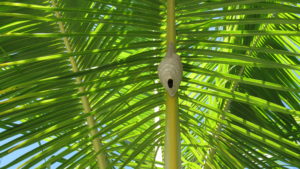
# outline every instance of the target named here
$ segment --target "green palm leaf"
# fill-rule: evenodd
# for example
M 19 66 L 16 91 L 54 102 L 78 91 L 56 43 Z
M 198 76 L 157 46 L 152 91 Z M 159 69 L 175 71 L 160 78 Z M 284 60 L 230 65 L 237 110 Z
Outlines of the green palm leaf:
M 166 51 L 167 6 L 164 0 L 95 0 L 91 1 L 77 0 L 53 1 L 29 0 L 25 1 L 7 0 L 0 3 L 0 139 L 0 168 L 159 168 L 163 168 L 165 154 L 162 150 L 165 144 L 166 108 L 165 92 L 158 80 L 157 67 Z M 181 144 L 181 167 L 186 168 L 278 168 L 300 167 L 300 94 L 300 37 L 299 29 L 300 21 L 300 6 L 298 0 L 257 0 L 225 1 L 177 0 L 175 6 L 177 37 L 177 51 L 183 63 L 184 77 L 178 92 L 178 104 L 180 128 L 175 131 L 180 132 Z

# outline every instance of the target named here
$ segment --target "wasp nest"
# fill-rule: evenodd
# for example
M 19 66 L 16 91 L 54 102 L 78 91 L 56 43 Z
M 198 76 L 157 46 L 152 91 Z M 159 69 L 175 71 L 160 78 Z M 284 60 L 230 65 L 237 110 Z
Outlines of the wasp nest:
M 180 83 L 182 79 L 182 70 L 183 72 L 182 64 L 180 60 L 180 58 L 175 52 L 174 48 L 172 47 L 173 46 L 169 47 L 167 54 L 163 60 L 161 62 L 158 67 L 158 73 L 160 81 L 169 94 L 169 95 L 174 96 L 176 93 L 180 85 Z

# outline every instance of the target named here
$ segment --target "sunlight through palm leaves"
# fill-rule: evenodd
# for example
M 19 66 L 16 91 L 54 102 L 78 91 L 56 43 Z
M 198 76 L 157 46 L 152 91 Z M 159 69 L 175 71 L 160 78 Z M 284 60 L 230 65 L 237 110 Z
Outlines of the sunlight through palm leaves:
M 300 79 L 300 5 L 298 0 L 245 0 L 237 1 L 215 0 L 211 1 L 193 0 L 176 0 L 175 6 L 168 6 L 166 0 L 28 0 L 8 0 L 0 2 L 0 161 L 0 168 L 141 168 L 163 168 L 168 165 L 168 150 L 179 148 L 177 165 L 187 169 L 208 168 L 300 168 Z M 157 69 L 167 51 L 167 45 L 174 41 L 176 53 L 180 57 L 183 67 L 183 75 L 179 89 L 171 102 L 159 80 Z M 170 127 L 180 140 L 164 150 L 168 143 L 165 138 L 169 133 L 166 112 L 171 104 L 178 113 L 178 122 L 180 127 Z M 171 16 L 167 14 L 167 7 L 175 13 L 173 31 L 167 23 Z

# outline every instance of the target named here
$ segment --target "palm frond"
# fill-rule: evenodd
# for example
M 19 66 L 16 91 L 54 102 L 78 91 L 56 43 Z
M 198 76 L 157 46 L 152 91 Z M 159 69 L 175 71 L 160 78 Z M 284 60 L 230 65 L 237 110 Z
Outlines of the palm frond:
M 166 50 L 166 1 L 156 0 L 96 0 L 90 1 L 78 0 L 50 1 L 32 0 L 24 1 L 7 0 L 0 3 L 0 136 L 1 140 L 0 149 L 1 168 L 97 168 L 96 156 L 104 154 L 109 168 L 161 168 L 164 162 L 157 160 L 159 148 L 164 147 L 165 141 L 165 96 L 163 87 L 158 83 L 157 66 Z M 300 115 L 300 85 L 299 74 L 300 66 L 299 2 L 295 0 L 254 0 L 228 1 L 176 0 L 177 49 L 184 66 L 184 77 L 178 94 L 181 141 L 181 159 L 183 168 L 282 168 L 299 167 Z M 91 110 L 84 113 L 81 97 L 86 97 Z M 101 150 L 96 152 L 93 143 L 96 137 L 101 139 Z M 73 72 L 69 57 L 73 58 L 78 70 Z M 88 126 L 87 117 L 93 117 L 96 122 L 93 126 Z M 91 131 L 98 131 L 92 136 Z

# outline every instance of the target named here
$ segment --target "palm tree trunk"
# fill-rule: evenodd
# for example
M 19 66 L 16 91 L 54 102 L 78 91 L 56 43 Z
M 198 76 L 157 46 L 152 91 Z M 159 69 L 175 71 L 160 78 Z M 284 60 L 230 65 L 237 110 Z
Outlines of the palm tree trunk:
M 166 105 L 166 118 L 165 151 L 165 169 L 179 169 L 181 164 L 180 159 L 180 129 L 179 125 L 178 106 L 178 100 L 177 95 L 173 96 L 170 96 L 167 92 Z M 172 50 L 172 52 L 175 52 L 176 42 L 175 15 L 175 0 L 167 0 L 167 50 Z

